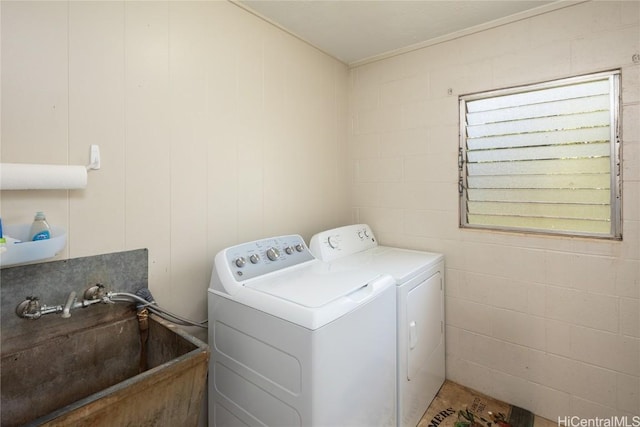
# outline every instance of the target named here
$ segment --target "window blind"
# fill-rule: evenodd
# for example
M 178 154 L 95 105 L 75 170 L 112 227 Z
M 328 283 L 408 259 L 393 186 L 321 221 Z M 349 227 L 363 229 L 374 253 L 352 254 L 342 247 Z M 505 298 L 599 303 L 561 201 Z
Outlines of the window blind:
M 619 237 L 619 175 L 617 146 L 618 72 L 614 72 L 527 87 L 461 97 L 461 146 L 460 154 L 461 226 L 532 230 L 611 237 Z

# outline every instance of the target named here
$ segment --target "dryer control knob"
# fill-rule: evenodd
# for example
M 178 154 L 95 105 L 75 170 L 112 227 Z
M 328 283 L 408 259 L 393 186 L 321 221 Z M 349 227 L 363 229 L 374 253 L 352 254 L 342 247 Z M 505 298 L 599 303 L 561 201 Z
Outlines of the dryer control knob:
M 278 249 L 273 247 L 269 247 L 271 248 L 267 249 L 266 253 L 269 260 L 274 261 L 278 259 L 280 255 L 280 253 Z
M 240 268 L 244 267 L 246 264 L 246 259 L 243 257 L 237 257 L 234 262 L 237 267 Z
M 297 244 L 295 247 L 296 251 L 298 252 L 302 252 L 304 250 L 304 246 L 301 244 Z
M 328 242 L 329 246 L 333 249 L 335 249 L 338 247 L 339 243 L 339 241 L 337 237 L 335 236 L 331 236 L 329 237 L 328 238 Z
M 286 254 L 290 255 L 294 252 L 294 248 L 291 246 L 287 247 L 285 249 Z
M 260 259 L 258 254 L 252 254 L 249 259 L 252 264 L 256 264 L 258 263 Z

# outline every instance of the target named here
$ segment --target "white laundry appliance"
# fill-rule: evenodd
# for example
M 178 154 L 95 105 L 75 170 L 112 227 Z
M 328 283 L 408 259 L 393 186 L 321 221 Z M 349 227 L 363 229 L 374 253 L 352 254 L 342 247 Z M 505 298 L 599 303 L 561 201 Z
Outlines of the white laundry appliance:
M 288 235 L 250 242 L 227 248 L 216 255 L 208 294 L 209 310 L 209 341 L 212 351 L 209 373 L 209 426 L 222 426 L 393 426 L 396 422 L 396 334 L 395 317 L 396 295 L 392 276 L 365 270 L 342 269 L 314 258 L 300 236 Z
M 346 268 L 361 268 L 390 274 L 396 280 L 397 298 L 397 328 L 398 378 L 397 382 L 398 414 L 397 425 L 403 427 L 415 427 L 445 380 L 444 289 L 444 258 L 443 254 L 380 246 L 369 226 L 365 224 L 357 224 L 324 231 L 313 236 L 309 245 L 312 253 L 319 259 Z

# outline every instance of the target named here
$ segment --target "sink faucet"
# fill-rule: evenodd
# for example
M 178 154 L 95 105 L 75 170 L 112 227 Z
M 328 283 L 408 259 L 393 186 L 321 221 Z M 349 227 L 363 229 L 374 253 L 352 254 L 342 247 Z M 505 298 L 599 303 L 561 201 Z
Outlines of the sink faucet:
M 79 302 L 74 290 L 68 296 L 64 306 L 60 305 L 50 306 L 40 304 L 38 297 L 30 296 L 16 306 L 16 313 L 19 317 L 33 320 L 38 319 L 43 315 L 54 313 L 62 313 L 61 318 L 70 318 L 72 309 L 87 307 L 94 304 L 101 303 L 114 303 L 109 295 L 106 291 L 103 285 L 97 284 L 86 290 L 84 294 L 84 298 Z
M 63 318 L 67 318 L 71 317 L 71 312 L 70 312 L 73 307 L 76 300 L 76 292 L 72 291 L 69 295 L 62 311 L 62 313 L 61 317 Z

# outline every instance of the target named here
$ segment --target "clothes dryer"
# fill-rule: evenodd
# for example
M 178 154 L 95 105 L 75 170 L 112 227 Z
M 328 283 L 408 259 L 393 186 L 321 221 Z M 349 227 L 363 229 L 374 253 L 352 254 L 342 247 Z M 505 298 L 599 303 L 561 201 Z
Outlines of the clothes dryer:
M 208 293 L 209 307 L 209 341 L 212 351 L 209 373 L 209 426 L 350 426 L 395 425 L 396 415 L 395 377 L 396 363 L 395 291 L 393 278 L 375 271 L 344 269 L 315 259 L 299 235 L 289 235 L 249 242 L 225 249 L 217 254 Z
M 415 427 L 445 380 L 444 289 L 444 258 L 442 254 L 396 248 L 379 245 L 370 227 L 365 224 L 357 224 L 325 231 L 312 236 L 309 247 L 317 259 L 332 263 L 335 267 L 371 270 L 392 275 L 396 281 L 397 299 L 397 349 L 398 359 L 397 384 L 398 412 L 397 425 L 403 427 Z

